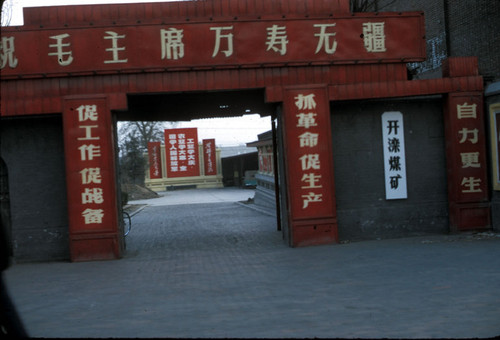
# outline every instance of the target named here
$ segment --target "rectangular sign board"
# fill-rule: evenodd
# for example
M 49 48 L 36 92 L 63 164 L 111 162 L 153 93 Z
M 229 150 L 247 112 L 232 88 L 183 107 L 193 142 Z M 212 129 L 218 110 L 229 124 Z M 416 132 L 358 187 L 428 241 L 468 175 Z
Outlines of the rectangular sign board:
M 167 174 L 167 178 L 178 177 L 200 176 L 199 161 L 199 153 L 197 128 L 181 128 L 177 129 L 165 129 L 165 143 Z
M 403 116 L 401 112 L 385 112 L 382 116 L 382 134 L 383 142 L 384 164 L 386 200 L 399 199 L 407 199 L 407 187 L 406 164 L 405 151 L 404 128 Z
M 11 76 L 35 76 L 55 74 L 91 74 L 95 72 L 157 70 L 211 68 L 234 66 L 257 67 L 280 65 L 378 62 L 409 62 L 422 61 L 426 58 L 423 15 L 420 11 L 406 13 L 364 14 L 347 17 L 303 19 L 247 20 L 231 20 L 215 22 L 182 22 L 163 24 L 144 24 L 91 27 L 75 27 L 44 29 L 3 28 L 1 41 L 2 53 L 1 71 L 3 78 Z

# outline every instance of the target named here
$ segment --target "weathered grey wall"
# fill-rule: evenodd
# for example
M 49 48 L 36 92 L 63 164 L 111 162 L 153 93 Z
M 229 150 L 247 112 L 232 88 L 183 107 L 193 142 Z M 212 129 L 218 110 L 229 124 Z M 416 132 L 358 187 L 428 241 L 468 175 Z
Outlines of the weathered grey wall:
M 440 1 L 432 0 L 376 0 L 378 11 L 423 11 L 425 15 L 425 23 L 427 46 L 427 61 L 409 64 L 409 68 L 417 73 L 416 78 L 431 78 L 440 76 L 442 61 L 449 56 L 477 56 L 479 64 L 479 73 L 484 77 L 486 82 L 490 82 L 500 79 L 500 53 L 498 53 L 498 47 L 500 43 L 500 36 L 497 31 L 500 24 L 500 0 L 444 0 Z M 370 10 L 374 10 L 373 6 Z
M 68 225 L 66 191 L 62 121 L 60 117 L 38 118 L 29 117 L 24 119 L 2 119 L 0 123 L 0 154 L 8 169 L 13 246 L 13 255 L 16 261 L 45 261 L 69 259 Z
M 340 240 L 357 240 L 408 236 L 427 233 L 447 233 L 448 227 L 447 187 L 445 149 L 442 104 L 441 97 L 416 100 L 349 102 L 335 102 L 331 105 L 333 150 L 337 207 Z M 386 201 L 385 196 L 381 116 L 386 111 L 402 111 L 404 121 L 408 199 Z
M 377 0 L 377 10 L 381 12 L 392 11 L 398 12 L 401 11 L 424 11 L 425 26 L 426 46 L 427 59 L 423 62 L 415 63 L 410 63 L 408 66 L 415 78 L 435 78 L 441 76 L 441 69 L 442 61 L 447 58 L 446 33 L 446 29 L 444 5 L 444 1 L 428 0 Z M 368 10 L 375 11 L 373 7 Z
M 494 80 L 500 80 L 500 54 L 497 49 L 500 44 L 500 35 L 498 31 L 500 23 L 500 1 L 490 0 L 452 0 L 448 0 L 448 8 L 449 12 L 448 17 L 450 56 L 478 56 L 479 74 L 483 76 L 486 82 L 490 82 Z

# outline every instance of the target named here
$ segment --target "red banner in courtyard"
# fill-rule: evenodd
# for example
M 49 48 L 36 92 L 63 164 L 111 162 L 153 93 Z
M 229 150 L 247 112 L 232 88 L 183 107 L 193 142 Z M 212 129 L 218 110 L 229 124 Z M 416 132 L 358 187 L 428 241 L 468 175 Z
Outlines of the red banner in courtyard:
M 215 139 L 204 139 L 203 142 L 204 167 L 204 171 L 205 175 L 209 176 L 210 175 L 216 175 L 217 173 L 216 160 L 216 148 Z
M 199 156 L 197 128 L 181 128 L 177 129 L 165 129 L 165 141 L 167 172 L 167 177 L 187 177 L 198 176 L 200 175 L 199 162 Z
M 150 172 L 150 178 L 153 179 L 157 179 L 162 178 L 162 173 L 161 150 L 161 142 L 149 142 L 148 145 L 149 164 Z

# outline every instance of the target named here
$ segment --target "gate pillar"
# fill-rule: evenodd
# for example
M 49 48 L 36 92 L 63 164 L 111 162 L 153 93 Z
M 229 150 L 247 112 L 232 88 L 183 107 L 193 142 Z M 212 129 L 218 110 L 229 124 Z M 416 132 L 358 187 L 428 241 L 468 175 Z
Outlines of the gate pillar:
M 287 212 L 290 243 L 292 247 L 324 244 L 338 242 L 338 234 L 335 201 L 329 99 L 326 86 L 290 87 L 283 91 L 283 111 L 282 120 L 284 128 L 284 151 L 287 193 Z
M 120 258 L 122 252 L 121 239 L 118 232 L 118 226 L 114 155 L 111 114 L 107 97 L 103 96 L 87 96 L 83 97 L 64 97 L 63 116 L 65 156 L 68 208 L 70 253 L 72 261 L 104 260 Z
M 487 168 L 486 145 L 486 135 L 484 123 L 483 100 L 483 93 L 478 91 L 469 91 L 467 82 L 460 87 L 456 87 L 456 92 L 448 93 L 445 99 L 444 115 L 448 182 L 449 221 L 450 232 L 455 232 L 478 229 L 486 229 L 491 227 L 491 219 Z M 478 76 L 478 61 L 476 57 L 456 57 L 445 60 L 443 64 L 443 77 L 463 77 Z
M 490 228 L 491 225 L 486 156 L 486 148 L 483 106 L 483 92 L 448 93 L 445 104 L 445 125 L 448 183 L 449 219 L 451 232 Z

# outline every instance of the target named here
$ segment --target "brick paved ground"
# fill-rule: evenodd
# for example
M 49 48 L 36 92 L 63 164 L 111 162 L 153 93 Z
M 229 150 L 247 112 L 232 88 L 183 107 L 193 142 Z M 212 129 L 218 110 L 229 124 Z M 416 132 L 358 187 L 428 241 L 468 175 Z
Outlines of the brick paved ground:
M 236 203 L 205 204 L 147 207 L 133 217 L 133 229 L 127 240 L 127 254 L 123 260 L 102 262 L 17 264 L 9 269 L 5 276 L 13 298 L 31 336 L 44 337 L 298 337 L 411 337 L 489 337 L 500 334 L 500 241 L 495 235 L 483 239 L 446 236 L 434 236 L 293 249 L 286 246 L 275 228 L 275 219 Z

